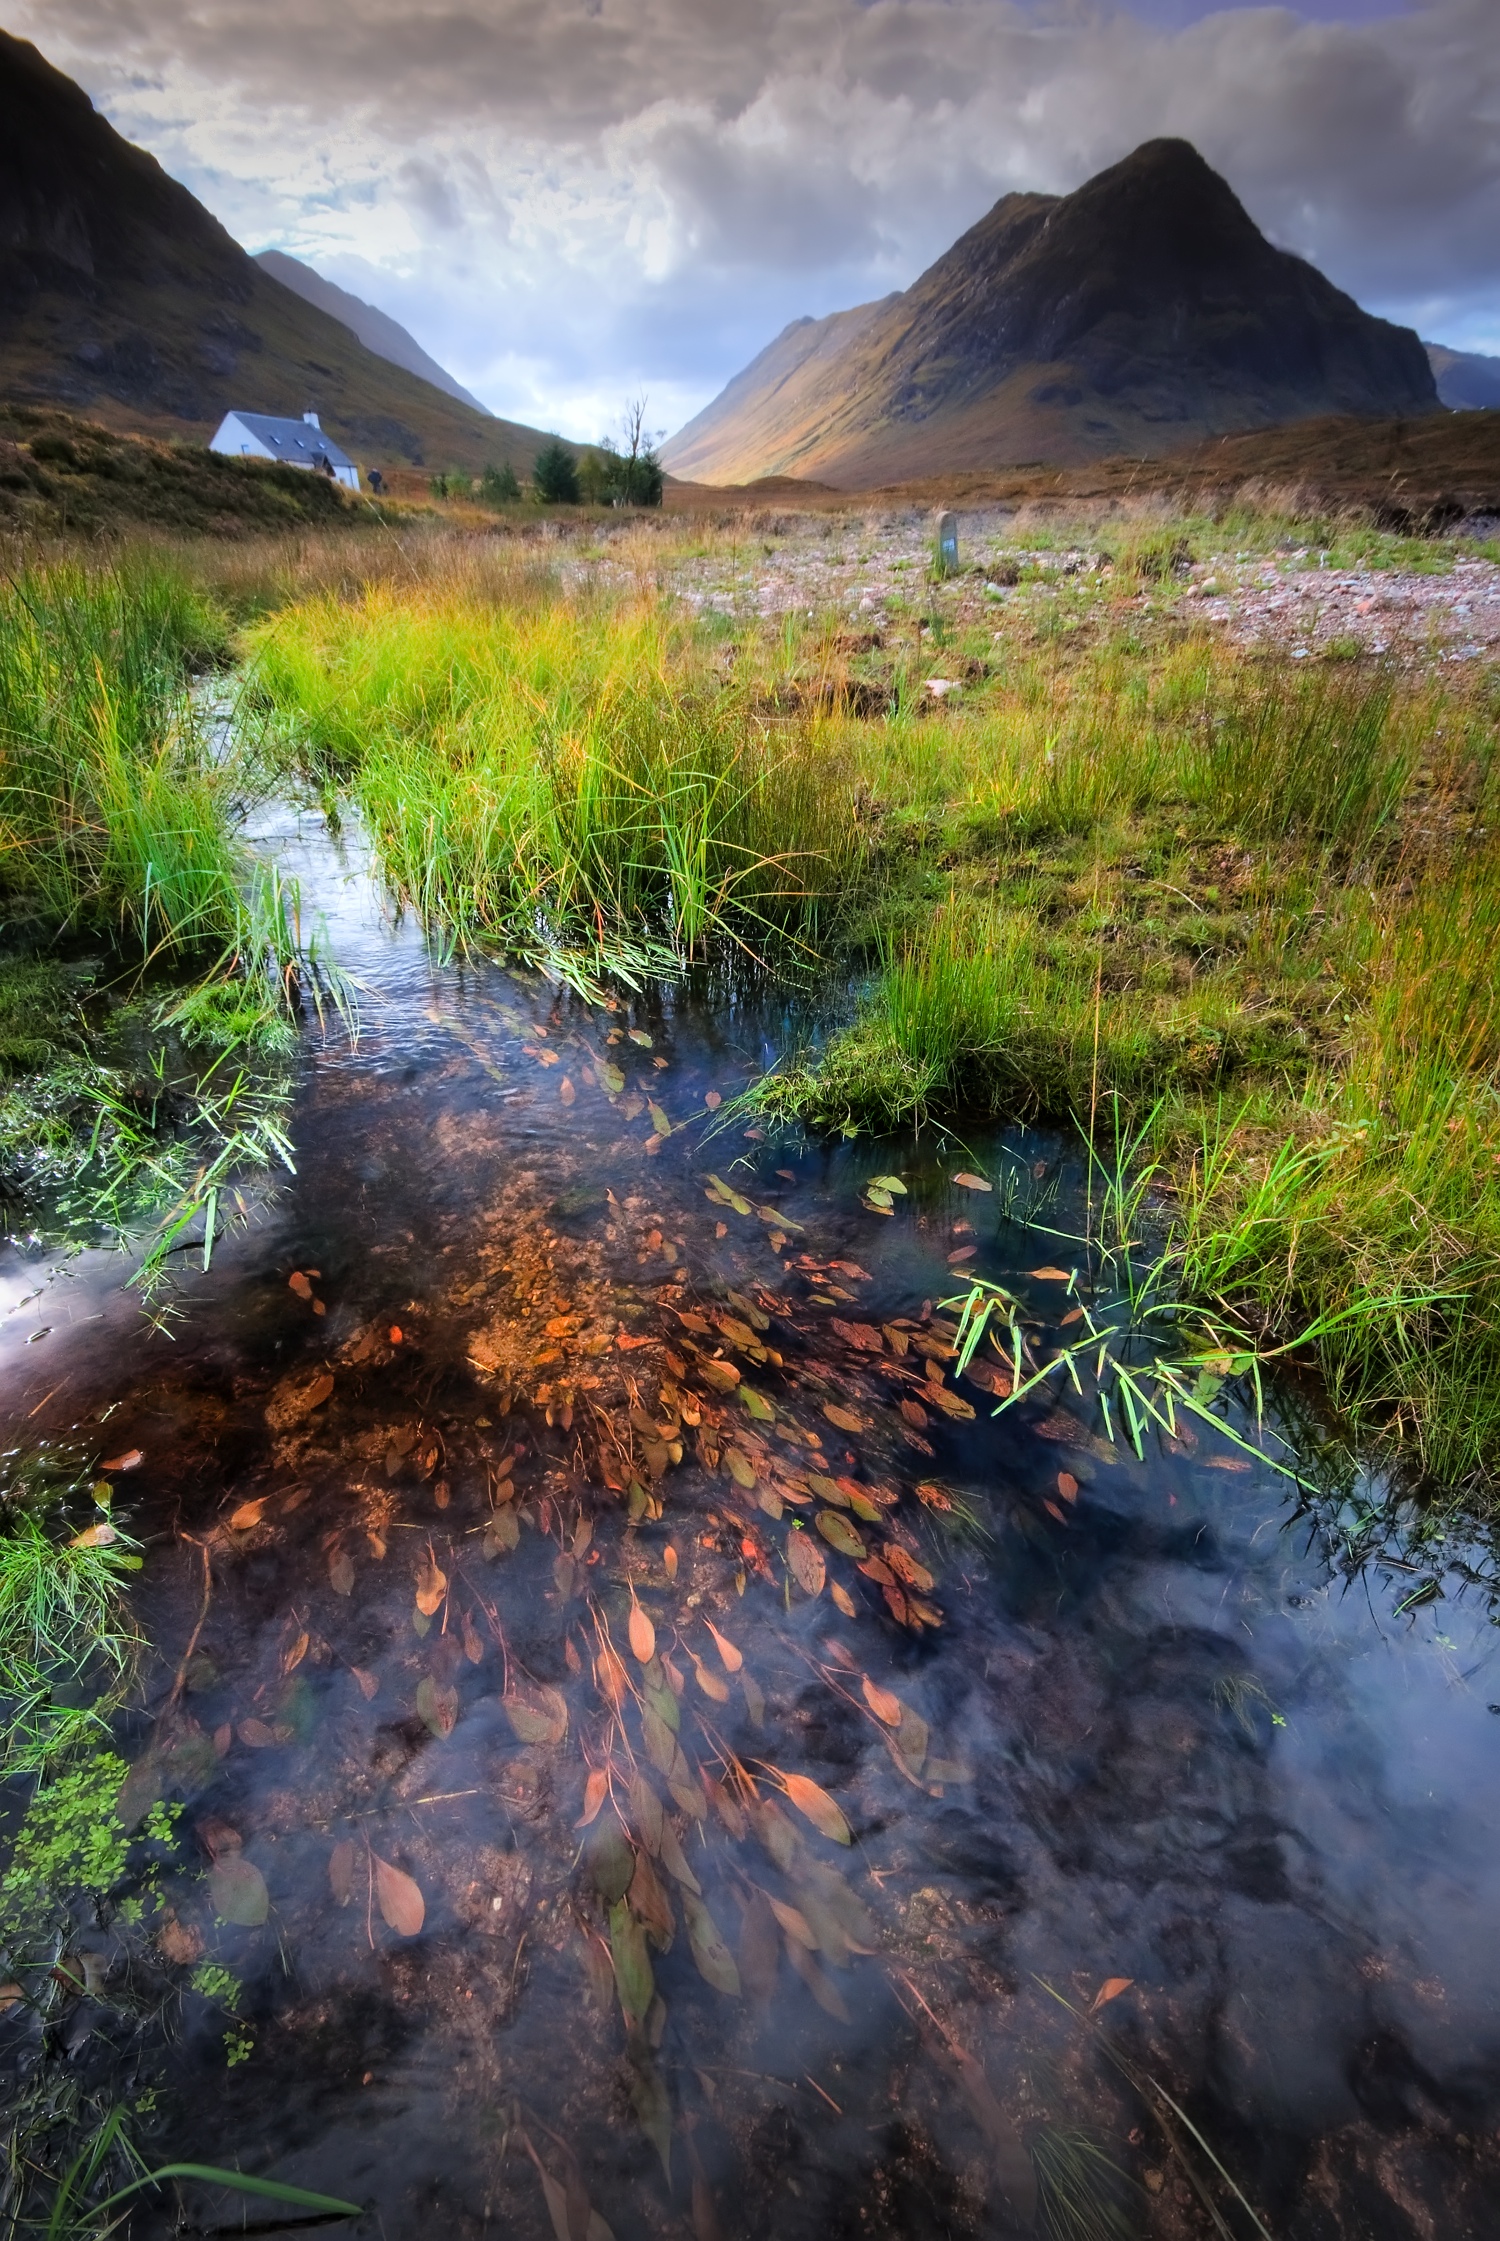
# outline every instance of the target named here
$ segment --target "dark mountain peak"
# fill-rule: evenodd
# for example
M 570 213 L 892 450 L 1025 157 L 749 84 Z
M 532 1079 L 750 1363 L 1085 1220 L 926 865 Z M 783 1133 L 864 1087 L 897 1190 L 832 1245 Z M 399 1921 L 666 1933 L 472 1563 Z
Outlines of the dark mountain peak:
M 117 132 L 82 91 L 29 43 L 0 30 L 0 393 L 21 404 L 57 406 L 140 431 L 209 433 L 229 408 L 297 416 L 315 406 L 339 442 L 366 459 L 480 466 L 511 452 L 518 467 L 527 465 L 544 440 L 539 432 L 491 419 L 413 370 L 366 349 L 351 326 L 264 272 L 191 192 Z
M 673 472 L 727 480 L 780 471 L 869 480 L 1000 465 L 1016 458 L 1070 459 L 1113 451 L 1162 452 L 1204 436 L 1330 414 L 1390 415 L 1429 412 L 1438 404 L 1430 366 L 1415 334 L 1370 316 L 1309 264 L 1268 242 L 1229 184 L 1186 139 L 1149 140 L 1066 196 L 1007 193 L 901 296 L 855 326 L 823 321 L 830 345 L 780 368 L 773 411 L 759 361 L 664 452 Z

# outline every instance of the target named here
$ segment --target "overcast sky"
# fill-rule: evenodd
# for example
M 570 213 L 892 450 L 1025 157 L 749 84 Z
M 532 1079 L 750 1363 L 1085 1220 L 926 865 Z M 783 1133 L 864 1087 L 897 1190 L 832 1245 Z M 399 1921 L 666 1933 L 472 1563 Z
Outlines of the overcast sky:
M 1157 133 L 1192 138 L 1274 239 L 1311 258 L 1367 306 L 1458 346 L 1500 352 L 1500 0 L 1304 0 L 1292 7 L 1212 7 L 1198 0 L 498 0 L 12 0 L 4 20 L 78 80 L 120 131 L 153 151 L 250 249 L 281 248 L 384 307 L 494 410 L 587 439 L 612 425 L 627 395 L 645 391 L 652 425 L 675 429 L 784 325 L 903 287 L 1003 193 L 1018 187 L 1065 191 Z

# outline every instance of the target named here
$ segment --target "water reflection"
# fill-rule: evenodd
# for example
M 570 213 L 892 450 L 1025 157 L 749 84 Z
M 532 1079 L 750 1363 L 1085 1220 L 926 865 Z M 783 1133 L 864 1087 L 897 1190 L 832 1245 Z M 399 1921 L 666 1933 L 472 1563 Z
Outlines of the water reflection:
M 997 1384 L 955 1379 L 941 1300 L 975 1270 L 1022 1293 L 1037 1354 L 1067 1338 L 1065 1287 L 1027 1273 L 1056 1252 L 951 1179 L 961 1166 L 1022 1169 L 1064 1227 L 1078 1184 L 1059 1145 L 789 1147 L 707 1127 L 787 1036 L 784 1015 L 662 990 L 602 1013 L 485 965 L 438 967 L 314 818 L 286 813 L 261 837 L 303 879 L 363 997 L 361 1037 L 312 1046 L 297 1128 L 298 1179 L 216 1258 L 173 1342 L 146 1341 L 109 1265 L 73 1277 L 98 1314 L 3 1359 L 13 1422 L 147 1459 L 128 1491 L 136 1531 L 154 1534 L 141 1607 L 163 1657 L 131 1742 L 135 1807 L 156 1791 L 186 1800 L 181 1861 L 149 1943 L 110 1931 L 137 1974 L 182 1999 L 179 2034 L 158 2054 L 167 2153 L 234 2161 L 371 2202 L 370 2232 L 631 2235 L 1199 2234 L 1479 2235 L 1495 2225 L 1500 1875 L 1491 1591 L 1472 1550 L 1371 1553 L 1372 1488 L 1316 1504 L 1202 1424 L 1147 1433 L 1143 1460 L 1051 1390 L 995 1419 Z M 908 1191 L 881 1213 L 864 1186 L 897 1167 Z

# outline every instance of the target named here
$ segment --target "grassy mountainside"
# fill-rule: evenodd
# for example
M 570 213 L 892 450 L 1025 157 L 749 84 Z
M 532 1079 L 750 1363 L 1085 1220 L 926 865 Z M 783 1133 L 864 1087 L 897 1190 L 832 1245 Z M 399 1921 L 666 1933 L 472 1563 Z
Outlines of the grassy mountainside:
M 0 32 L 0 393 L 22 403 L 57 405 L 121 430 L 207 437 L 231 407 L 295 416 L 315 407 L 328 431 L 365 467 L 404 463 L 477 470 L 507 457 L 524 474 L 545 438 L 535 429 L 489 417 L 365 348 L 346 325 L 299 297 L 259 267 L 190 193 L 98 116 L 81 90 L 26 43 Z
M 790 330 L 663 451 L 673 474 L 731 484 L 774 472 L 814 476 L 848 488 L 1021 463 L 1066 464 L 1109 455 L 1160 456 L 1198 438 L 1329 414 L 1417 414 L 1438 408 L 1432 372 L 1417 336 L 1371 317 L 1309 265 L 1267 243 L 1228 186 L 1185 141 L 1155 140 L 1067 197 L 1009 194 L 902 295 L 822 323 L 801 350 L 802 327 Z

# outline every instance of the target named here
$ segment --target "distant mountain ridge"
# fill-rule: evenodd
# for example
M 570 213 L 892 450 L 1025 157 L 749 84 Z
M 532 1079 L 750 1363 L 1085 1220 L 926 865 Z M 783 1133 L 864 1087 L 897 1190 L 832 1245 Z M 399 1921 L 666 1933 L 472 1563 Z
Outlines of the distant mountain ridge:
M 490 418 L 488 409 L 423 349 L 407 329 L 387 313 L 325 278 L 315 270 L 284 252 L 271 250 L 257 253 L 255 262 L 284 286 L 347 326 L 367 349 L 423 379 Z
M 1446 346 L 1428 342 L 1424 346 L 1434 373 L 1439 397 L 1444 405 L 1454 410 L 1500 409 L 1500 357 L 1456 351 Z
M 478 468 L 507 457 L 524 474 L 547 437 L 535 429 L 495 419 L 363 345 L 347 324 L 293 292 L 255 262 L 192 195 L 95 112 L 85 93 L 29 44 L 0 31 L 0 394 L 21 403 L 56 405 L 121 429 L 208 436 L 229 408 L 295 416 L 316 408 L 329 432 L 361 464 Z
M 1433 372 L 1416 334 L 1370 316 L 1306 262 L 1268 243 L 1229 187 L 1185 140 L 1152 140 L 1069 195 L 1008 194 L 906 291 L 823 320 L 794 322 L 662 451 L 673 475 L 721 484 L 778 474 L 811 476 L 850 488 L 1034 460 L 1064 463 L 1113 454 L 1159 455 L 1203 438 L 1325 414 L 1389 415 L 1437 410 Z

